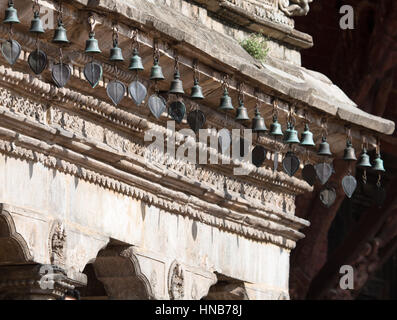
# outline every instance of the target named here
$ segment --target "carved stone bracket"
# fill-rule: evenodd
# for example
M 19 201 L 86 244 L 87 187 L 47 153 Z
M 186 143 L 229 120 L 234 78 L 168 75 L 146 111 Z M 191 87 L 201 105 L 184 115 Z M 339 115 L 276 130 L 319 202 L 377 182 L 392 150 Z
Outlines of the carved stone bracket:
M 63 298 L 67 290 L 72 290 L 74 287 L 67 277 L 65 271 L 55 266 L 36 264 L 34 265 L 6 266 L 0 267 L 0 299 L 13 300 L 32 300 L 55 299 Z
M 313 2 L 313 0 L 277 0 L 279 9 L 288 16 L 290 17 L 295 16 L 303 16 L 307 15 L 310 9 L 309 4 Z

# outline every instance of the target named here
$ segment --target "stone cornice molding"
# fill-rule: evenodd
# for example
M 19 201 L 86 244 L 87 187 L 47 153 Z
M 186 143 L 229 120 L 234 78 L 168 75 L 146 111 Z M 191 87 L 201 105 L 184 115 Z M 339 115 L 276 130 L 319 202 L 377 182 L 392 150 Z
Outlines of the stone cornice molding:
M 65 153 L 64 149 L 58 146 L 39 143 L 41 148 L 46 149 L 44 153 L 18 146 L 22 142 L 25 147 L 29 140 L 34 140 L 18 134 L 18 142 L 12 142 L 5 140 L 0 140 L 0 152 L 9 156 L 29 161 L 38 162 L 47 167 L 68 174 L 75 176 L 88 182 L 96 184 L 104 188 L 138 199 L 172 213 L 186 215 L 201 222 L 257 241 L 270 242 L 288 249 L 293 249 L 297 240 L 305 236 L 296 230 L 308 225 L 306 221 L 293 216 L 268 214 L 262 210 L 240 206 L 238 212 L 227 208 L 221 207 L 217 204 L 212 204 L 181 192 L 166 188 L 149 181 L 145 181 L 131 174 L 120 174 L 119 170 L 109 166 L 105 168 L 94 160 L 70 152 L 75 162 L 78 157 L 81 162 L 89 163 L 88 167 L 96 165 L 102 167 L 100 171 L 107 171 L 107 175 L 101 174 L 95 171 L 68 161 L 63 158 L 51 155 L 56 149 L 60 154 Z M 266 216 L 268 220 L 252 216 L 253 211 Z M 0 137 L 5 134 L 4 129 L 0 129 Z M 122 176 L 122 179 L 112 178 L 115 176 Z M 282 222 L 292 227 L 282 226 Z M 278 220 L 277 224 L 269 219 Z M 143 188 L 135 186 L 140 184 Z M 152 190 L 147 192 L 146 188 Z

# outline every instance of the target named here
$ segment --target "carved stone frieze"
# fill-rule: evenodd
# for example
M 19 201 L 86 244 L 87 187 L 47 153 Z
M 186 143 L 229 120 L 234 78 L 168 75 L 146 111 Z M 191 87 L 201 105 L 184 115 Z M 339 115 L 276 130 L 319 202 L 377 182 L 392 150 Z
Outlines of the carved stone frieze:
M 145 147 L 141 144 L 136 143 L 130 138 L 125 137 L 112 130 L 83 119 L 75 115 L 71 115 L 69 111 L 54 107 L 51 110 L 51 124 L 59 125 L 64 129 L 97 141 L 103 142 L 121 152 L 127 153 L 134 157 L 137 155 L 144 156 L 146 161 L 153 164 L 165 166 L 167 169 L 187 177 L 200 183 L 204 183 L 220 191 L 226 191 L 230 194 L 235 194 L 241 196 L 246 199 L 254 199 L 258 201 L 265 202 L 270 205 L 275 206 L 287 213 L 293 214 L 294 206 L 294 196 L 269 190 L 236 178 L 227 176 L 210 169 L 190 163 L 181 159 L 176 159 L 166 153 L 161 152 L 155 148 L 150 149 Z M 268 195 L 265 197 L 261 196 L 264 194 Z
M 9 110 L 14 113 L 22 115 L 39 122 L 44 124 L 45 118 L 45 114 L 46 108 L 43 104 L 28 100 L 25 98 L 17 95 L 9 90 L 4 88 L 0 88 L 0 106 Z

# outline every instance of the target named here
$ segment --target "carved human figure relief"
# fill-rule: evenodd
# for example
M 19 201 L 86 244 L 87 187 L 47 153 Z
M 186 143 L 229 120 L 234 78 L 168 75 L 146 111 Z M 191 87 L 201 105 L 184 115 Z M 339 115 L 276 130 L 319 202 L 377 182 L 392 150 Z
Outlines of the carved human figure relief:
M 184 272 L 181 266 L 178 262 L 174 261 L 171 265 L 168 276 L 168 287 L 169 295 L 171 300 L 180 300 L 184 298 Z
M 49 239 L 50 241 L 49 245 L 50 253 L 50 260 L 52 265 L 64 266 L 66 262 L 66 241 L 67 237 L 64 225 L 59 221 L 55 221 L 51 230 Z
M 313 2 L 313 0 L 278 0 L 279 8 L 282 12 L 288 16 L 306 16 L 310 9 L 309 4 Z

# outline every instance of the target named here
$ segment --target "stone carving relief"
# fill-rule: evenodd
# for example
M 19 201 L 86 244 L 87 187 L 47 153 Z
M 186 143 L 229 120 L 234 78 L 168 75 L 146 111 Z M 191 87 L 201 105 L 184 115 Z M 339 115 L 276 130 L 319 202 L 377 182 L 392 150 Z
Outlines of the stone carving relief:
M 66 261 L 66 241 L 67 237 L 64 225 L 59 221 L 55 221 L 51 230 L 49 239 L 50 241 L 49 245 L 50 251 L 50 260 L 52 265 L 64 266 Z
M 181 266 L 178 262 L 174 261 L 171 265 L 168 276 L 168 289 L 169 295 L 171 300 L 180 300 L 184 298 L 184 272 Z
M 13 92 L 5 88 L 0 88 L 0 95 L 1 107 L 7 108 L 10 111 L 27 117 L 37 121 L 43 123 L 45 118 L 45 113 L 46 107 L 39 103 L 30 101 L 25 98 L 16 96 Z
M 278 0 L 279 9 L 289 17 L 294 16 L 303 16 L 307 15 L 310 9 L 309 4 L 313 2 L 313 0 Z

